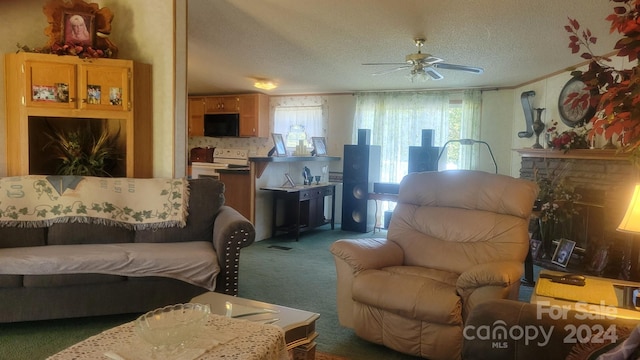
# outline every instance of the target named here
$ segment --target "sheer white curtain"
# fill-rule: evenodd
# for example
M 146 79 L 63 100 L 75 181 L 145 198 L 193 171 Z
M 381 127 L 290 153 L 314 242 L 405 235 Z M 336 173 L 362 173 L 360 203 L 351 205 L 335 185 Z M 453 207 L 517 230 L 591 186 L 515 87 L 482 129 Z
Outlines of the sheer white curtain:
M 274 133 L 279 133 L 283 135 L 285 139 L 289 138 L 294 142 L 286 145 L 290 147 L 294 147 L 298 144 L 298 139 L 305 140 L 307 146 L 311 146 L 311 137 L 326 137 L 327 122 L 326 99 L 320 96 L 290 96 L 288 97 L 273 98 L 271 101 L 274 122 L 273 125 Z M 300 135 L 300 130 L 304 133 Z M 291 133 L 292 136 L 287 136 Z
M 353 138 L 355 144 L 358 129 L 371 129 L 372 136 L 371 143 L 381 146 L 381 182 L 399 182 L 408 172 L 408 146 L 421 146 L 422 129 L 434 129 L 434 146 L 443 146 L 448 140 L 466 138 L 478 139 L 479 131 L 479 124 L 481 104 L 481 91 L 456 92 L 424 91 L 415 92 L 357 93 Z M 471 168 L 477 147 L 469 146 L 465 151 L 460 151 L 462 161 L 455 165 L 459 168 Z M 462 100 L 461 115 L 452 120 L 451 100 Z

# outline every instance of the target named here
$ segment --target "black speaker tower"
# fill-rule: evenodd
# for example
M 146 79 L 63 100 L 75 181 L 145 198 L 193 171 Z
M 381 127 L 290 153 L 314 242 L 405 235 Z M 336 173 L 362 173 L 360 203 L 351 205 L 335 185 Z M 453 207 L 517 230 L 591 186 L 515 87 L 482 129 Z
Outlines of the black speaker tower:
M 408 173 L 431 171 L 438 171 L 438 159 L 440 148 L 433 146 L 433 140 L 434 130 L 430 129 L 422 129 L 422 142 L 421 146 L 409 146 L 408 169 Z
M 342 213 L 341 229 L 347 231 L 352 231 L 364 233 L 372 231 L 375 224 L 375 204 L 368 201 L 368 195 L 373 189 L 373 183 L 379 181 L 380 177 L 380 158 L 381 150 L 380 146 L 364 144 L 356 145 L 344 145 L 343 174 Z

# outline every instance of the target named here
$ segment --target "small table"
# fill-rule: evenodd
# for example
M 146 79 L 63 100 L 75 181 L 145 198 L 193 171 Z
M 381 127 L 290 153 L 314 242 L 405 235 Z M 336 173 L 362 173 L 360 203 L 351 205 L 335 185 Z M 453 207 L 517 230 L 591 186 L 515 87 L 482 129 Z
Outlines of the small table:
M 335 205 L 335 184 L 330 183 L 328 184 L 310 185 L 290 187 L 264 187 L 260 190 L 267 190 L 273 192 L 272 221 L 272 231 L 271 236 L 274 237 L 277 231 L 295 232 L 297 242 L 302 228 L 310 229 L 330 223 L 332 231 L 334 229 Z M 285 211 L 286 216 L 284 226 L 277 226 L 277 212 L 279 199 L 285 203 L 285 210 L 294 209 L 293 214 Z M 324 216 L 324 200 L 326 196 L 331 196 L 331 217 L 328 221 Z
M 275 326 L 261 323 L 230 318 L 218 315 L 212 315 L 204 328 L 179 355 L 184 357 L 201 360 L 228 359 L 267 360 L 290 360 L 286 347 L 283 330 Z M 147 359 L 152 358 L 151 344 L 144 342 L 134 331 L 136 322 L 132 321 L 110 329 L 76 344 L 48 358 L 47 360 L 75 360 L 116 359 Z
M 316 313 L 291 308 L 223 294 L 214 292 L 209 292 L 193 298 L 190 302 L 210 305 L 212 313 L 226 315 L 229 310 L 227 303 L 231 304 L 230 316 L 255 321 L 267 322 L 280 327 L 284 331 L 287 350 L 295 354 L 295 360 L 315 360 L 315 340 L 319 334 L 315 331 L 315 324 L 320 315 Z
M 585 286 L 581 286 L 553 283 L 556 289 L 549 289 L 548 285 L 550 280 L 539 277 L 529 303 L 552 306 L 558 306 L 568 309 L 582 311 L 587 308 L 588 312 L 593 313 L 627 319 L 640 319 L 640 311 L 631 308 L 629 294 L 630 289 L 640 288 L 640 283 L 614 279 L 603 278 L 591 276 L 585 276 Z M 567 273 L 542 269 L 539 274 L 562 275 Z M 582 310 L 576 308 L 576 303 L 600 305 L 602 301 L 604 305 L 598 306 L 581 306 Z M 615 308 L 615 314 L 611 314 L 611 308 Z
M 384 193 L 368 193 L 368 200 L 375 200 L 375 223 L 373 232 L 374 234 L 376 230 L 380 230 L 384 227 L 380 226 L 378 211 L 379 213 L 378 201 L 384 201 L 397 202 L 398 198 L 398 194 Z

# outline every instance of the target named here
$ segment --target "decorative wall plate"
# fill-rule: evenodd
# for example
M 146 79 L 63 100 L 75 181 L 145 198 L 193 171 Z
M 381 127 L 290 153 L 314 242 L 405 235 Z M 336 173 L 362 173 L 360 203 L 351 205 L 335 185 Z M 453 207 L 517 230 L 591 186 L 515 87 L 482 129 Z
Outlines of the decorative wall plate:
M 591 93 L 586 87 L 585 83 L 576 77 L 572 77 L 564 86 L 560 93 L 558 104 L 558 106 L 560 117 L 563 123 L 571 127 L 580 126 L 592 118 L 595 114 L 595 108 L 590 105 Z M 579 98 L 577 103 L 572 99 Z

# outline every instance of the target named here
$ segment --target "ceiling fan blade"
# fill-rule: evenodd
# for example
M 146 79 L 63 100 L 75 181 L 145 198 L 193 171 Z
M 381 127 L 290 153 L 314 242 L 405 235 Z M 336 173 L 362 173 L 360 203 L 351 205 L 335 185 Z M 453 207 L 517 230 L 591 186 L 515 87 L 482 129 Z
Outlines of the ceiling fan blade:
M 398 71 L 408 69 L 412 67 L 411 65 L 405 65 L 394 68 L 382 71 L 371 74 L 375 76 L 379 75 L 383 75 Z
M 434 64 L 443 62 L 444 60 L 440 58 L 432 56 L 430 56 L 421 61 L 421 62 L 427 64 Z
M 361 65 L 387 65 L 385 66 L 393 65 L 397 66 L 406 65 L 406 63 L 401 63 L 396 62 L 392 63 L 364 63 Z
M 425 73 L 429 75 L 433 80 L 439 80 L 443 79 L 443 76 L 433 68 L 431 67 L 426 67 L 428 68 L 424 68 Z
M 484 70 L 483 69 L 483 68 L 460 65 L 445 63 L 436 63 L 432 65 L 432 66 L 436 68 L 449 70 L 453 70 L 462 71 L 478 74 L 482 74 Z

